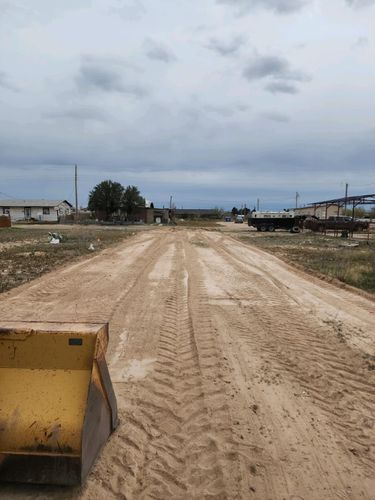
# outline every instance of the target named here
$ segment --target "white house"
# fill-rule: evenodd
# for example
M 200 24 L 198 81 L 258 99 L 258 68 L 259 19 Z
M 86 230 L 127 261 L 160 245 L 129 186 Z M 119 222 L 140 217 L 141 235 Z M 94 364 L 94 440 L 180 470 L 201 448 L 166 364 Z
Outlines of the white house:
M 26 221 L 33 220 L 41 222 L 58 222 L 60 217 L 68 215 L 72 212 L 72 205 L 66 200 L 19 200 L 13 199 L 11 200 L 0 200 L 0 215 L 10 215 L 12 221 Z

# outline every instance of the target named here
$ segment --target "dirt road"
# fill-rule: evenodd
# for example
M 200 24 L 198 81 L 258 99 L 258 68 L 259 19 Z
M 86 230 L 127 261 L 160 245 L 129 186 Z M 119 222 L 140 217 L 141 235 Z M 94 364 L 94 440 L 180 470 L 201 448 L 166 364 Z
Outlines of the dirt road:
M 12 485 L 1 486 L 0 498 L 13 499 L 69 498 L 80 499 L 210 499 L 275 499 L 280 500 L 375 499 L 375 308 L 373 302 L 293 270 L 276 258 L 218 231 L 158 229 L 150 232 L 137 234 L 134 238 L 91 259 L 59 270 L 1 296 L 0 313 L 3 320 L 110 321 L 111 342 L 107 357 L 119 404 L 121 424 L 107 445 L 82 490 Z

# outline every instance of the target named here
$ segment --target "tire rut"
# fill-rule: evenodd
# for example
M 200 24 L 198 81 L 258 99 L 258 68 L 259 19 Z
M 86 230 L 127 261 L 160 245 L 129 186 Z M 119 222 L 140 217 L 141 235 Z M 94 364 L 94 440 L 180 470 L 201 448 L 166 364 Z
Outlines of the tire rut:
M 259 275 L 260 266 L 256 270 L 232 254 L 219 239 L 213 242 L 207 235 L 203 241 L 226 262 L 226 268 L 231 267 L 238 276 L 234 279 L 239 285 L 237 291 L 222 289 L 225 298 L 238 306 L 235 313 L 233 309 L 227 307 L 227 312 L 230 329 L 236 332 L 235 342 L 240 341 L 244 349 L 248 349 L 249 353 L 257 353 L 258 359 L 264 359 L 262 372 L 266 374 L 259 380 L 278 384 L 284 375 L 301 388 L 299 392 L 305 395 L 312 404 L 321 411 L 328 424 L 335 433 L 348 462 L 353 461 L 364 471 L 367 478 L 372 478 L 375 461 L 374 417 L 375 399 L 375 374 L 369 367 L 362 355 L 351 348 L 336 334 L 316 320 L 314 316 L 310 317 L 295 304 L 280 286 L 274 286 L 278 278 Z M 205 251 L 204 247 L 200 252 L 203 261 Z M 221 309 L 220 302 L 215 306 L 217 311 Z M 206 266 L 211 266 L 207 260 Z M 242 304 L 245 299 L 246 307 Z
M 148 401 L 146 405 L 139 400 L 140 409 L 145 405 L 160 422 L 158 429 L 161 435 L 148 443 L 143 470 L 143 480 L 135 494 L 135 498 L 228 498 L 219 456 L 215 433 L 216 429 L 212 428 L 206 404 L 206 395 L 202 381 L 202 368 L 196 340 L 196 332 L 193 325 L 192 311 L 189 306 L 186 264 L 182 243 L 178 242 L 173 274 L 174 278 L 173 288 L 168 299 L 163 323 L 161 328 L 156 361 L 153 374 L 144 390 Z

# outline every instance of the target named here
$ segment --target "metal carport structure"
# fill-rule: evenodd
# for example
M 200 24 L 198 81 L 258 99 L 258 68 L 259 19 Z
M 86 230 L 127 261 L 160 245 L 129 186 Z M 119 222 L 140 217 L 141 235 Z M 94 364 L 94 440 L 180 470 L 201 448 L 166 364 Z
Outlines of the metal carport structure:
M 354 219 L 354 212 L 356 207 L 360 205 L 375 205 L 375 194 L 363 194 L 365 195 L 349 196 L 328 200 L 311 203 L 310 206 L 314 207 L 314 216 L 316 213 L 316 209 L 319 207 L 325 207 L 326 211 L 326 219 L 327 217 L 328 207 L 337 205 L 338 210 L 338 215 L 340 215 L 340 210 L 342 209 L 346 210 L 348 206 L 352 206 L 352 216 Z

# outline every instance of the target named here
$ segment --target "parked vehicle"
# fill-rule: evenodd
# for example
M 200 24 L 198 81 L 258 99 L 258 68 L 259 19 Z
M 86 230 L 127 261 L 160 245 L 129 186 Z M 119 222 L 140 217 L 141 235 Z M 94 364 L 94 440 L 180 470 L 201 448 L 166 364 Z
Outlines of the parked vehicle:
M 332 222 L 350 222 L 354 219 L 352 217 L 348 216 L 342 216 L 339 215 L 335 216 L 329 216 L 327 220 L 327 221 Z
M 237 223 L 243 223 L 244 221 L 244 215 L 236 215 L 235 220 L 234 222 Z
M 272 232 L 278 229 L 288 230 L 295 233 L 300 231 L 305 216 L 295 215 L 293 211 L 271 212 L 252 211 L 248 220 L 248 225 L 255 227 L 259 231 L 263 232 L 268 231 Z

